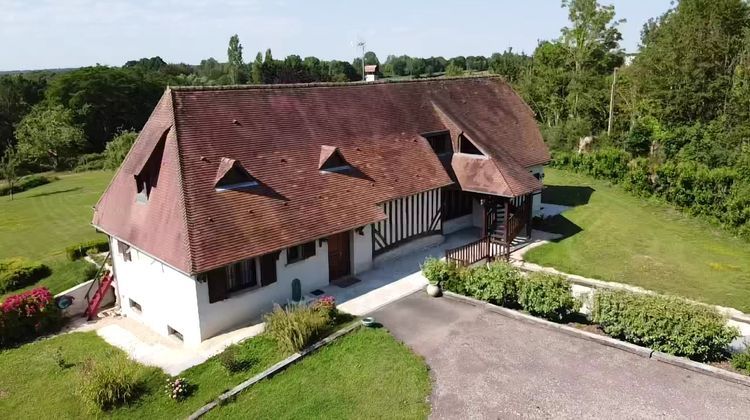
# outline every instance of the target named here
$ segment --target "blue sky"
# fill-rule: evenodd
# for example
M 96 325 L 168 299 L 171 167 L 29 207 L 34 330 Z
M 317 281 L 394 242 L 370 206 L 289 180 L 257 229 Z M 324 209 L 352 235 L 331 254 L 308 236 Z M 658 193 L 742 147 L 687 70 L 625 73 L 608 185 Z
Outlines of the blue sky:
M 170 62 L 198 63 L 202 58 L 213 57 L 225 61 L 228 38 L 235 33 L 239 35 L 245 51 L 245 61 L 251 61 L 257 51 L 271 47 L 276 58 L 291 54 L 350 60 L 357 54 L 351 42 L 361 39 L 384 61 L 386 54 L 406 54 L 416 56 L 486 55 L 512 47 L 517 51 L 532 52 L 538 40 L 556 38 L 561 27 L 567 24 L 567 11 L 561 8 L 559 0 L 477 0 L 461 1 L 425 0 L 395 1 L 387 0 L 346 2 L 342 1 L 175 0 L 0 0 L 0 70 L 76 67 L 96 64 L 121 65 L 127 60 L 158 55 Z M 647 19 L 661 14 L 670 7 L 671 0 L 599 0 L 615 4 L 618 18 L 627 18 L 627 23 L 621 25 L 625 48 L 630 52 L 637 50 L 641 27 Z

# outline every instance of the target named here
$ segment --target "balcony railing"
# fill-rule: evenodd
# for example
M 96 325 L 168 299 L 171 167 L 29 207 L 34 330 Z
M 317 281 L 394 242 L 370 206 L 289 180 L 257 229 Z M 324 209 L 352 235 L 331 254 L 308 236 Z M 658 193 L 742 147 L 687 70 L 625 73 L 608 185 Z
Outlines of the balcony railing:
M 468 266 L 482 261 L 489 262 L 493 261 L 499 258 L 503 258 L 507 260 L 509 256 L 510 247 L 503 243 L 489 236 L 486 236 L 473 242 L 451 249 L 446 249 L 446 261 L 454 263 L 463 266 Z

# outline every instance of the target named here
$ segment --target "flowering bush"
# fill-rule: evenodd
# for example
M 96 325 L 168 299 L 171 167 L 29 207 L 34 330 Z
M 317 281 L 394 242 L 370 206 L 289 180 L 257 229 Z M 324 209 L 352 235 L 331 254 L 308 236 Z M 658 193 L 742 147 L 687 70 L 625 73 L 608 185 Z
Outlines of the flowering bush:
M 186 398 L 191 394 L 192 390 L 192 386 L 186 379 L 181 377 L 175 378 L 168 378 L 167 383 L 165 387 L 165 391 L 170 398 L 175 400 L 180 401 Z
M 321 297 L 313 303 L 313 309 L 323 312 L 328 318 L 330 323 L 335 323 L 338 312 L 336 307 L 335 298 L 329 295 Z
M 49 332 L 60 325 L 61 317 L 60 311 L 55 304 L 54 297 L 45 287 L 27 291 L 7 298 L 0 306 L 0 346 L 5 346 Z

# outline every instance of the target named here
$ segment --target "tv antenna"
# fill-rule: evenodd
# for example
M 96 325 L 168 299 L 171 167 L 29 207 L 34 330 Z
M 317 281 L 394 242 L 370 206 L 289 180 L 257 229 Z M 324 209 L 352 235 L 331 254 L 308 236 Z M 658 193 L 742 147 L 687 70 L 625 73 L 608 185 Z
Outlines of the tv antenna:
M 365 53 L 366 43 L 364 40 L 360 39 L 356 42 L 356 47 L 362 48 L 361 49 L 362 73 L 362 80 L 366 79 L 365 78 Z

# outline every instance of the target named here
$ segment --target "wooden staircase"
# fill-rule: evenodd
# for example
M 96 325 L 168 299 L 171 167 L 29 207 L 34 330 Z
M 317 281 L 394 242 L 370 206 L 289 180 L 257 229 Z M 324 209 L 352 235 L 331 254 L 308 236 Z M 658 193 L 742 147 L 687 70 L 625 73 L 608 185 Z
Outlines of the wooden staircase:
M 114 276 L 109 270 L 105 270 L 102 275 L 102 276 L 98 281 L 98 286 L 92 297 L 87 294 L 88 306 L 83 315 L 90 321 L 96 318 L 102 301 L 111 287 L 114 280 Z M 92 288 L 97 282 L 97 281 L 92 283 Z M 89 289 L 90 292 L 93 289 Z

